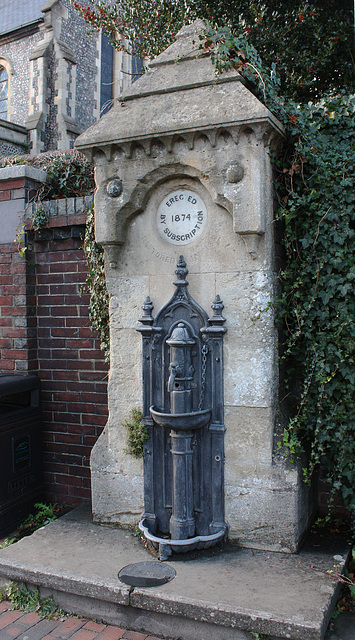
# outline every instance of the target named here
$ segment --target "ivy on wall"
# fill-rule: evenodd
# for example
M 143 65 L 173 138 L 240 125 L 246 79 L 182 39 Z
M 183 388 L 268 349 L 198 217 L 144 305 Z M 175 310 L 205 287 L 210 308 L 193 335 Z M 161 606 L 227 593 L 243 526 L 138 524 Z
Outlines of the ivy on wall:
M 105 271 L 104 266 L 104 252 L 102 247 L 95 242 L 95 228 L 94 205 L 92 205 L 87 214 L 86 228 L 84 242 L 84 250 L 88 265 L 89 273 L 86 282 L 90 293 L 89 316 L 92 328 L 97 331 L 100 339 L 100 346 L 104 353 L 106 362 L 109 362 L 110 352 L 109 319 L 109 297 L 106 285 Z
M 293 108 L 288 129 L 293 143 L 279 169 L 282 173 L 278 183 L 281 205 L 278 214 L 284 225 L 284 239 L 287 258 L 286 266 L 280 274 L 282 285 L 279 315 L 285 326 L 286 336 L 284 357 L 288 392 L 293 397 L 294 413 L 283 436 L 283 444 L 291 450 L 302 450 L 306 442 L 310 443 L 310 458 L 308 467 L 304 471 L 306 480 L 310 479 L 315 469 L 322 466 L 333 489 L 341 492 L 344 504 L 351 510 L 355 509 L 355 267 L 354 257 L 355 243 L 355 202 L 353 179 L 355 167 L 354 120 L 355 96 L 339 94 L 329 97 L 316 105 Z M 291 381 L 297 371 L 303 381 L 297 394 Z
M 355 510 L 355 300 L 354 291 L 355 269 L 355 198 L 353 184 L 355 165 L 355 96 L 344 91 L 330 92 L 315 103 L 302 104 L 282 96 L 276 66 L 266 69 L 251 42 L 243 36 L 234 34 L 226 27 L 215 29 L 211 27 L 206 30 L 204 47 L 209 48 L 218 73 L 232 67 L 237 68 L 249 83 L 249 87 L 277 116 L 285 126 L 286 140 L 283 156 L 275 161 L 277 172 L 275 187 L 279 202 L 277 217 L 283 228 L 285 264 L 279 275 L 282 294 L 276 302 L 279 325 L 284 335 L 281 360 L 286 390 L 284 401 L 292 415 L 279 443 L 292 457 L 307 450 L 309 462 L 304 471 L 304 480 L 309 482 L 315 471 L 321 467 L 332 490 L 332 496 L 336 495 L 349 510 Z
M 70 197 L 80 196 L 92 194 L 95 188 L 94 177 L 94 170 L 92 165 L 83 154 L 77 151 L 51 151 L 32 156 L 26 154 L 2 158 L 0 160 L 0 168 L 18 165 L 28 165 L 42 169 L 47 172 L 47 180 L 38 191 L 36 195 L 36 200 L 39 201 Z

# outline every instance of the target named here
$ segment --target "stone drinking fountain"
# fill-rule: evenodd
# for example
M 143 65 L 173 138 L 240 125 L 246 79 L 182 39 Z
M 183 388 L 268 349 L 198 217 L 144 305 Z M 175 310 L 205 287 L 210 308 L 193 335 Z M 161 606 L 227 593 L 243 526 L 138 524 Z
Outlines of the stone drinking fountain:
M 224 520 L 224 435 L 225 429 L 223 417 L 223 336 L 226 331 L 222 314 L 223 304 L 218 295 L 212 305 L 215 314 L 211 317 L 190 297 L 186 276 L 188 271 L 181 255 L 176 270 L 175 292 L 169 302 L 162 307 L 154 320 L 151 314 L 153 306 L 148 296 L 143 306 L 144 314 L 140 321 L 142 326 L 137 329 L 143 336 L 143 420 L 150 435 L 144 453 L 144 490 L 145 510 L 139 525 L 145 537 L 159 549 L 160 560 L 165 560 L 173 551 L 184 552 L 197 548 L 206 548 L 225 538 L 226 528 Z
M 146 537 L 160 547 L 162 558 L 172 550 L 211 545 L 228 533 L 228 539 L 246 547 L 286 552 L 297 551 L 312 514 L 311 494 L 302 482 L 301 465 L 290 464 L 276 446 L 289 417 L 280 402 L 278 336 L 273 301 L 278 294 L 279 245 L 274 213 L 272 158 L 283 138 L 283 128 L 272 113 L 252 94 L 235 68 L 217 76 L 208 50 L 200 48 L 204 25 L 198 21 L 181 29 L 174 43 L 149 64 L 149 70 L 126 91 L 103 118 L 78 138 L 76 144 L 95 164 L 95 237 L 104 248 L 106 279 L 110 302 L 110 371 L 108 389 L 109 420 L 91 452 L 90 465 L 94 522 L 134 527 L 138 521 Z M 133 408 L 142 408 L 149 437 L 143 460 L 127 455 L 126 424 Z M 143 339 L 136 330 L 142 304 L 148 295 L 139 329 Z M 178 262 L 174 296 L 171 283 Z M 189 268 L 189 285 L 186 281 L 186 268 L 181 253 Z M 158 312 L 153 320 L 151 298 Z M 222 316 L 223 305 L 217 294 L 224 300 L 226 321 Z M 206 312 L 214 299 L 211 318 Z

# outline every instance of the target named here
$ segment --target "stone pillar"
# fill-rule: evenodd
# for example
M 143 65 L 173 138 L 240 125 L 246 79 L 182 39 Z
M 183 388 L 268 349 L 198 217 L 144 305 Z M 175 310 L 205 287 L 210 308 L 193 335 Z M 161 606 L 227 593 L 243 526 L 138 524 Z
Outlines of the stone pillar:
M 19 165 L 0 169 L 0 352 L 1 370 L 23 372 L 37 370 L 35 280 L 32 266 L 29 261 L 26 249 L 22 252 L 18 251 L 16 239 L 23 241 L 25 246 L 25 209 L 42 183 L 46 181 L 46 173 L 42 170 L 26 165 Z
M 68 8 L 54 0 L 50 0 L 43 9 L 45 16 L 45 20 L 42 30 L 45 36 L 36 46 L 30 54 L 30 77 L 29 112 L 26 125 L 30 132 L 30 145 L 32 154 L 54 149 L 63 150 L 73 147 L 75 139 L 79 132 L 75 119 L 76 75 L 76 60 L 71 50 L 61 39 L 62 21 L 68 19 Z
M 58 137 L 57 148 L 60 150 L 65 150 L 74 146 L 74 141 L 79 133 L 79 129 L 75 120 L 76 71 L 76 61 L 69 47 L 59 40 L 55 45 L 56 58 L 58 63 L 55 87 L 56 87 L 55 94 L 54 103 L 57 109 L 58 127 Z
M 141 463 L 126 454 L 126 433 L 123 425 L 131 408 L 142 405 L 142 358 L 140 338 L 135 332 L 142 302 L 148 294 L 157 311 L 172 293 L 171 282 L 178 255 L 183 253 L 189 269 L 190 292 L 199 305 L 207 310 L 218 292 L 223 300 L 227 331 L 224 348 L 224 379 L 225 459 L 217 462 L 225 465 L 225 511 L 229 537 L 246 546 L 270 550 L 295 551 L 308 523 L 310 509 L 298 468 L 290 464 L 274 451 L 274 438 L 278 420 L 278 348 L 272 301 L 276 294 L 275 244 L 270 150 L 282 141 L 283 127 L 269 110 L 247 89 L 241 76 L 234 70 L 217 77 L 208 53 L 199 49 L 198 31 L 202 25 L 198 22 L 181 30 L 176 41 L 151 64 L 148 72 L 125 92 L 120 102 L 95 125 L 78 138 L 77 147 L 94 159 L 96 171 L 97 189 L 95 200 L 97 241 L 105 247 L 107 280 L 110 296 L 111 367 L 109 383 L 109 420 L 92 453 L 91 460 L 94 517 L 97 522 L 136 523 L 143 509 L 143 480 Z M 202 223 L 196 230 L 186 213 L 175 204 L 180 197 L 200 202 L 199 209 L 205 212 Z

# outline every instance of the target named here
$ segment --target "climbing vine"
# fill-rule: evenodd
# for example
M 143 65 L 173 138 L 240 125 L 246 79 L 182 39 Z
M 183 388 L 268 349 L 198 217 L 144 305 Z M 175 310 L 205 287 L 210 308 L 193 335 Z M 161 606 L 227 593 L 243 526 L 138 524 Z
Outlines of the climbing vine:
M 283 400 L 292 416 L 279 442 L 292 456 L 307 450 L 309 462 L 303 473 L 307 482 L 321 466 L 333 491 L 351 511 L 355 509 L 355 376 L 354 348 L 355 338 L 354 256 L 355 218 L 353 180 L 355 165 L 355 96 L 344 92 L 330 93 L 317 102 L 304 105 L 281 96 L 276 66 L 265 68 L 254 47 L 245 36 L 231 33 L 228 28 L 214 29 L 210 27 L 206 30 L 204 47 L 209 48 L 218 73 L 232 67 L 237 68 L 257 95 L 282 120 L 286 133 L 284 152 L 276 161 L 276 192 L 279 200 L 278 221 L 282 224 L 285 256 L 284 266 L 279 275 L 282 293 L 277 303 L 279 326 L 283 333 L 281 363 L 285 379 L 285 396 Z
M 355 97 L 344 94 L 327 97 L 316 105 L 292 109 L 289 133 L 294 136 L 294 143 L 279 169 L 279 192 L 281 204 L 278 214 L 284 225 L 284 239 L 287 261 L 280 275 L 283 290 L 279 311 L 286 330 L 284 360 L 288 373 L 286 377 L 287 393 L 293 401 L 294 413 L 283 436 L 283 444 L 301 450 L 310 442 L 310 462 L 304 471 L 306 481 L 320 465 L 326 472 L 328 481 L 335 491 L 340 491 L 344 502 L 351 510 L 355 509 L 355 348 L 355 301 L 354 292 L 355 270 L 354 254 L 355 220 L 353 178 L 355 166 L 354 121 Z M 297 372 L 301 383 L 299 389 L 290 383 Z
M 101 342 L 100 346 L 105 355 L 105 360 L 109 362 L 110 348 L 109 323 L 109 297 L 106 285 L 105 271 L 104 266 L 104 252 L 102 247 L 95 240 L 95 224 L 94 205 L 92 205 L 87 214 L 86 228 L 84 242 L 84 250 L 86 257 L 89 271 L 86 283 L 90 293 L 89 316 L 92 328 L 97 331 Z

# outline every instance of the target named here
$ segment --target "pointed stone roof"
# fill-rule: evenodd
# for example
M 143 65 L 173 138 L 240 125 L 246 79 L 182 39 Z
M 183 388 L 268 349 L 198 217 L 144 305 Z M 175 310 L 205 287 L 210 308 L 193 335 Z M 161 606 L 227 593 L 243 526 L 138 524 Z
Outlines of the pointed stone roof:
M 42 10 L 46 0 L 0 0 L 0 36 L 10 32 L 37 22 L 43 22 L 44 17 Z
M 273 114 L 245 87 L 243 77 L 234 69 L 217 76 L 209 53 L 200 48 L 201 41 L 199 37 L 204 25 L 200 19 L 192 24 L 182 28 L 178 34 L 175 42 L 171 45 L 150 64 L 149 71 L 127 89 L 120 97 L 112 109 L 95 124 L 83 133 L 76 141 L 76 147 L 84 151 L 96 146 L 104 146 L 119 142 L 130 141 L 189 131 L 223 127 L 233 124 L 268 120 L 273 127 L 281 132 L 282 127 Z

